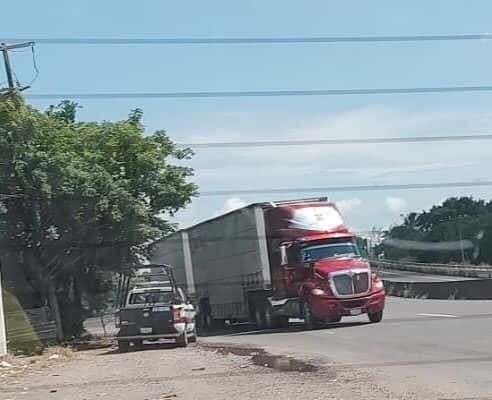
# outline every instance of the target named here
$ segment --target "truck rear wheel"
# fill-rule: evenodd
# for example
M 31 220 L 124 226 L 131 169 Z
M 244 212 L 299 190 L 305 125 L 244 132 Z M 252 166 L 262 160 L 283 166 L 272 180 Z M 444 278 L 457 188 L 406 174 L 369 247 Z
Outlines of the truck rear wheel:
M 265 325 L 267 329 L 276 329 L 288 326 L 289 318 L 285 316 L 283 316 L 275 315 L 273 310 L 271 306 L 267 303 L 265 304 L 264 313 Z
M 118 343 L 118 349 L 120 353 L 125 353 L 129 351 L 130 347 L 130 343 L 129 341 L 119 340 Z
M 371 323 L 378 323 L 382 320 L 383 314 L 383 310 L 380 311 L 375 313 L 368 313 L 368 317 Z

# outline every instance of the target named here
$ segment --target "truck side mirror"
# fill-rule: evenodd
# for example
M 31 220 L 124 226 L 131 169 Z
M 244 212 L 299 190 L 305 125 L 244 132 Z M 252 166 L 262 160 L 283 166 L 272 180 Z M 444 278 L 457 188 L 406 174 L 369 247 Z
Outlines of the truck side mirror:
M 280 263 L 283 267 L 284 266 L 288 264 L 287 249 L 285 245 L 282 245 L 279 247 L 280 251 Z

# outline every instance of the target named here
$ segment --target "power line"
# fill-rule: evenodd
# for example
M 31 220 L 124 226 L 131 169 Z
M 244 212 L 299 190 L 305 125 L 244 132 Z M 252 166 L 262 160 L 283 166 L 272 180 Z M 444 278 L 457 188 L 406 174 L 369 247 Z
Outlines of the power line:
M 299 193 L 320 193 L 366 191 L 404 190 L 417 190 L 443 188 L 456 188 L 479 187 L 485 187 L 492 186 L 492 181 L 462 181 L 460 182 L 448 182 L 426 183 L 398 184 L 367 185 L 349 186 L 314 187 L 300 188 L 258 189 L 219 190 L 204 191 L 200 193 L 200 197 L 219 196 L 262 194 L 276 194 Z
M 106 38 L 17 38 L 2 39 L 5 41 L 11 42 L 32 41 L 39 44 L 60 45 L 72 45 L 76 44 L 91 45 L 182 45 L 221 44 L 225 45 L 244 44 L 274 44 L 347 43 L 390 42 L 453 41 L 486 40 L 492 39 L 492 34 L 488 33 L 481 33 L 477 34 L 452 34 L 430 35 L 400 35 L 378 36 L 331 36 L 309 37 L 240 37 L 226 38 L 222 37 L 202 38 L 120 38 L 116 37 Z
M 258 189 L 216 190 L 203 191 L 198 194 L 202 197 L 240 195 L 261 194 L 276 194 L 299 193 L 321 193 L 340 192 L 373 191 L 400 190 L 419 190 L 445 188 L 489 187 L 492 186 L 492 181 L 487 180 L 481 181 L 476 181 L 441 182 L 429 183 L 392 184 L 382 184 L 346 186 L 308 187 L 265 189 Z M 0 198 L 30 198 L 31 196 L 24 194 L 0 194 Z
M 30 94 L 25 97 L 32 99 L 118 99 L 165 98 L 203 98 L 246 97 L 274 97 L 297 96 L 325 96 L 348 95 L 369 95 L 392 94 L 420 94 L 443 93 L 474 92 L 488 92 L 492 91 L 492 86 L 488 85 L 482 86 L 454 86 L 432 87 L 394 88 L 343 89 L 300 90 L 247 91 L 215 91 L 187 92 L 132 92 L 110 93 L 55 93 L 47 94 L 39 93 Z
M 202 148 L 225 148 L 248 147 L 263 147 L 286 146 L 332 145 L 361 144 L 380 144 L 403 143 L 425 142 L 458 141 L 492 140 L 492 134 L 476 134 L 474 135 L 438 136 L 407 137 L 375 138 L 339 139 L 319 139 L 297 140 L 260 141 L 236 142 L 214 142 L 192 143 L 179 143 L 178 145 L 184 147 L 190 147 L 195 149 Z

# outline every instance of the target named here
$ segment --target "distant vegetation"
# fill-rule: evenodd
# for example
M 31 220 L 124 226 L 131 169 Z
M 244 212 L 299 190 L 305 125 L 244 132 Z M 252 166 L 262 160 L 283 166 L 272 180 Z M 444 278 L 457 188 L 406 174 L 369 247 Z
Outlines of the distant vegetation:
M 398 245 L 399 241 L 387 241 L 377 247 L 376 253 L 383 254 L 386 259 L 411 259 L 419 262 L 438 263 L 462 262 L 464 257 L 465 262 L 477 264 L 483 263 L 492 264 L 492 201 L 477 200 L 470 197 L 451 197 L 439 205 L 433 206 L 430 210 L 419 212 L 412 212 L 405 217 L 403 224 L 394 226 L 385 234 L 386 238 L 415 242 L 415 245 Z M 460 244 L 448 250 L 445 245 L 441 247 L 437 246 L 433 249 L 425 249 L 417 242 L 453 242 L 465 239 L 464 249 Z

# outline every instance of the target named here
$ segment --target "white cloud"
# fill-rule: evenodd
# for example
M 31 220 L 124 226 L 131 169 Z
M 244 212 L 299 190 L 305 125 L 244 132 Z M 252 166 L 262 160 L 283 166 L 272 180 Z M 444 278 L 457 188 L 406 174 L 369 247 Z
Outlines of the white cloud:
M 349 199 L 345 199 L 337 201 L 336 200 L 336 205 L 339 210 L 342 214 L 342 215 L 347 214 L 354 210 L 359 208 L 362 204 L 362 200 L 358 198 L 353 198 Z
M 244 201 L 237 197 L 233 197 L 226 199 L 221 209 L 216 211 L 213 216 L 218 216 L 229 212 L 243 207 L 247 205 Z
M 195 158 L 183 162 L 196 170 L 194 179 L 201 191 L 218 190 L 233 191 L 244 189 L 272 189 L 281 188 L 298 189 L 297 193 L 274 195 L 265 194 L 243 195 L 241 199 L 230 195 L 230 199 L 203 197 L 196 199 L 188 210 L 180 214 L 178 219 L 182 224 L 196 223 L 212 215 L 218 215 L 251 202 L 326 195 L 331 198 L 336 194 L 327 192 L 303 192 L 301 188 L 371 185 L 444 182 L 486 179 L 486 173 L 492 165 L 489 147 L 473 141 L 302 146 L 222 148 L 197 148 Z M 487 132 L 492 129 L 492 113 L 487 110 L 459 110 L 399 109 L 390 105 L 357 108 L 341 112 L 333 112 L 292 118 L 285 113 L 273 114 L 256 110 L 246 115 L 220 118 L 216 115 L 205 113 L 196 118 L 189 119 L 189 125 L 176 132 L 180 142 L 249 141 L 387 137 L 440 136 Z M 402 213 L 426 208 L 451 195 L 471 195 L 491 198 L 492 190 L 475 188 L 451 189 L 406 192 L 405 199 L 397 197 L 399 192 L 360 192 L 340 201 L 339 206 L 351 226 L 369 229 L 373 226 L 388 226 Z
M 385 204 L 388 209 L 393 213 L 396 214 L 400 214 L 406 211 L 407 207 L 407 202 L 404 198 L 396 197 L 389 196 L 385 198 Z

